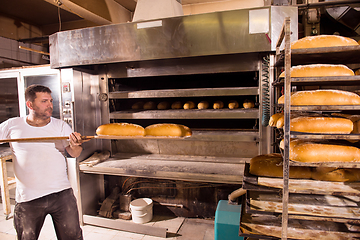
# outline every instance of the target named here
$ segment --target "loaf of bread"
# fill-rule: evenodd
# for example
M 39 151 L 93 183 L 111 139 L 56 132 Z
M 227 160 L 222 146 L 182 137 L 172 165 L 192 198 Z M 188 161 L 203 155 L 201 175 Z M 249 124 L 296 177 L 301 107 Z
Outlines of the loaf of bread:
M 229 100 L 228 107 L 230 109 L 237 109 L 239 107 L 239 103 L 235 100 L 231 100 L 230 102 Z
M 156 109 L 156 105 L 155 102 L 151 101 L 149 101 L 145 103 L 143 107 L 145 110 L 151 110 Z
M 360 96 L 357 94 L 352 92 L 339 90 L 332 90 L 316 90 L 300 91 L 296 92 L 291 95 L 291 105 L 360 105 Z M 278 104 L 284 104 L 285 98 L 283 94 L 278 100 Z
M 327 47 L 344 46 L 355 46 L 359 45 L 355 40 L 350 38 L 341 36 L 333 35 L 320 35 L 316 36 L 308 36 L 295 41 L 291 43 L 291 49 L 315 48 Z
M 157 109 L 160 110 L 165 110 L 170 108 L 170 103 L 165 101 L 160 102 L 157 106 Z
M 209 103 L 206 101 L 202 101 L 198 103 L 197 108 L 200 109 L 207 109 L 209 107 Z
M 224 106 L 223 102 L 221 101 L 215 101 L 213 104 L 213 109 L 222 109 Z
M 360 169 L 342 168 L 322 167 L 317 167 L 313 169 L 312 175 L 312 179 L 316 180 L 325 181 L 346 182 L 351 182 L 360 181 Z
M 270 117 L 268 125 L 271 127 L 276 127 L 277 122 L 279 119 L 280 118 L 284 116 L 285 115 L 281 112 L 282 113 L 276 113 L 274 114 Z
M 192 135 L 192 132 L 190 128 L 186 126 L 178 124 L 164 123 L 160 123 L 162 124 L 154 124 L 146 127 L 145 130 L 145 136 L 153 136 L 160 137 L 158 136 L 165 137 L 188 137 Z
M 334 76 L 354 76 L 354 72 L 351 69 L 344 65 L 338 64 L 310 64 L 308 65 L 299 65 L 291 67 L 290 72 L 290 76 L 293 77 L 315 77 Z M 279 78 L 285 77 L 285 72 L 282 72 L 279 76 Z
M 171 106 L 172 109 L 182 109 L 183 105 L 180 101 L 175 101 L 177 102 L 173 102 Z
M 98 127 L 96 131 L 96 134 L 100 136 L 143 136 L 145 135 L 145 131 L 143 127 L 139 125 L 130 123 L 108 123 L 110 124 L 105 124 Z
M 136 110 L 143 109 L 144 103 L 145 102 L 139 101 L 141 102 L 136 102 L 136 103 L 132 105 L 132 109 Z
M 360 75 L 360 69 L 359 69 L 355 71 L 355 75 Z
M 249 100 L 246 99 L 243 103 L 243 107 L 246 109 L 250 108 L 254 108 L 255 105 L 253 101 Z
M 192 101 L 187 101 L 183 106 L 184 109 L 194 109 L 195 107 L 195 103 Z
M 323 162 L 360 162 L 360 149 L 352 146 L 340 145 L 334 144 L 318 143 L 299 140 L 291 140 L 289 147 L 289 159 L 300 162 L 316 163 Z M 284 149 L 284 140 L 282 140 L 280 144 L 280 148 Z
M 353 123 L 350 119 L 334 117 L 297 117 L 290 120 L 290 130 L 300 132 L 328 134 L 350 134 L 353 130 Z
M 271 177 L 283 177 L 283 163 L 282 165 L 283 159 L 281 154 L 275 153 L 269 154 L 259 155 L 255 157 L 250 160 L 250 165 L 249 172 L 254 175 L 260 176 Z M 311 179 L 311 168 L 307 167 L 299 166 L 291 166 L 289 173 L 289 178 L 302 178 Z

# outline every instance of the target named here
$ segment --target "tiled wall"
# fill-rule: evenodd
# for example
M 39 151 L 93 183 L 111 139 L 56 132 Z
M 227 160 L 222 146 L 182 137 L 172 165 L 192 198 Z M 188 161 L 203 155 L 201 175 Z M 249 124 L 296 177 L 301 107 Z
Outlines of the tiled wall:
M 0 69 L 5 68 L 36 65 L 41 64 L 49 64 L 49 61 L 43 59 L 43 54 L 26 50 L 20 49 L 19 48 L 20 45 L 29 48 L 42 51 L 47 52 L 47 49 L 45 49 L 41 46 L 32 44 L 25 44 L 8 38 L 0 37 Z M 45 57 L 48 55 L 44 55 Z

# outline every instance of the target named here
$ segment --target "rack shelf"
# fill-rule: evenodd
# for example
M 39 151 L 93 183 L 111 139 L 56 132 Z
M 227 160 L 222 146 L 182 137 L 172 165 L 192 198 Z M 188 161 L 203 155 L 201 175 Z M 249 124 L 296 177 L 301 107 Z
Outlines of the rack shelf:
M 360 81 L 360 75 L 356 75 L 354 76 L 337 76 L 317 77 L 292 77 L 291 80 L 292 85 L 320 85 L 318 84 L 325 85 L 343 85 L 341 86 L 348 85 L 358 85 Z M 284 84 L 283 79 L 278 79 L 280 80 L 275 82 L 274 81 L 273 86 L 281 86 Z
M 343 46 L 341 47 L 329 47 L 317 48 L 299 49 L 295 49 L 291 50 L 291 61 L 292 65 L 311 64 L 320 64 L 318 63 L 330 64 L 330 63 L 334 64 L 359 63 L 360 61 L 359 54 L 360 56 L 360 46 Z M 279 56 L 278 60 L 276 62 L 275 66 L 279 67 L 284 65 L 285 53 L 286 52 L 282 51 Z

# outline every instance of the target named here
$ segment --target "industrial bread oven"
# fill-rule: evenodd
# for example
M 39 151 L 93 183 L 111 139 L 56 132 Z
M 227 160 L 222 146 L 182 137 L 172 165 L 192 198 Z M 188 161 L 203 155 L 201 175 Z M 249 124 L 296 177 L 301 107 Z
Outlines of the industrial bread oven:
M 169 211 L 178 216 L 191 217 L 213 217 L 218 200 L 227 198 L 228 194 L 241 186 L 245 162 L 257 155 L 271 152 L 272 134 L 266 126 L 271 113 L 272 94 L 270 85 L 273 78 L 272 68 L 276 43 L 284 18 L 288 16 L 297 21 L 297 7 L 268 7 L 230 11 L 162 19 L 144 22 L 120 24 L 62 32 L 50 36 L 51 67 L 62 69 L 77 67 L 91 72 L 91 79 L 98 79 L 89 84 L 82 79 L 78 84 L 74 78 L 74 91 L 78 88 L 89 93 L 91 99 L 96 95 L 97 101 L 87 101 L 86 96 L 74 103 L 74 129 L 80 133 L 95 134 L 96 127 L 85 124 L 87 116 L 100 118 L 99 124 L 122 122 L 135 123 L 144 127 L 157 123 L 177 123 L 191 127 L 193 135 L 185 139 L 94 139 L 90 148 L 85 144 L 85 153 L 77 159 L 79 164 L 75 166 L 77 174 L 75 179 L 81 216 L 83 223 L 134 231 L 133 226 L 99 216 L 99 203 L 117 191 L 120 196 L 151 197 L 162 211 Z M 174 109 L 169 106 L 176 102 L 183 104 L 189 101 L 195 103 L 195 109 Z M 148 229 L 138 231 L 153 235 L 162 236 L 160 229 Z M 196 104 L 205 100 L 210 106 L 206 109 L 197 109 Z M 140 102 L 154 104 L 152 108 L 134 108 Z M 234 109 L 228 108 L 229 101 L 237 101 L 241 107 Z M 212 109 L 212 103 L 220 101 L 225 105 L 220 109 Z M 244 108 L 243 103 L 249 101 L 255 103 L 253 108 Z M 292 38 L 297 40 L 297 27 L 295 23 Z M 156 107 L 163 103 L 165 108 Z M 89 159 L 96 160 L 89 164 Z

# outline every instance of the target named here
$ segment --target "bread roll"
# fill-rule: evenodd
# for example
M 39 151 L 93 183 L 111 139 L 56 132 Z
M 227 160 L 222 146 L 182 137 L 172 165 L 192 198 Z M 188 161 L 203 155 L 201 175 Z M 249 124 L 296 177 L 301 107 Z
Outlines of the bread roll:
M 224 106 L 223 102 L 221 101 L 215 101 L 213 104 L 213 109 L 222 109 Z
M 209 103 L 206 101 L 202 101 L 198 103 L 197 108 L 200 109 L 207 109 L 209 107 Z
M 269 122 L 270 123 L 268 123 L 270 127 L 276 127 L 277 123 L 278 120 L 280 120 L 278 119 L 282 117 L 283 119 L 284 113 L 277 113 L 275 114 L 274 114 L 270 117 Z
M 177 102 L 172 103 L 171 108 L 174 109 L 182 109 L 183 105 L 180 101 L 175 101 Z
M 353 39 L 341 36 L 333 35 L 319 35 L 317 36 L 308 36 L 295 41 L 291 43 L 291 49 L 313 48 L 329 47 L 342 46 L 355 46 L 360 45 Z
M 249 100 L 245 100 L 243 103 L 243 107 L 247 109 L 250 108 L 254 108 L 255 105 L 253 101 Z
M 357 147 L 343 145 L 327 144 L 310 142 L 298 140 L 291 140 L 289 147 L 289 159 L 300 162 L 318 163 L 321 162 L 360 162 L 360 149 L 356 148 Z M 284 139 L 280 144 L 280 148 L 284 148 Z
M 188 137 L 192 135 L 192 133 L 191 129 L 186 126 L 178 124 L 173 124 L 165 123 L 163 124 L 157 124 L 151 125 L 145 128 L 145 135 L 148 136 L 155 136 L 174 137 Z
M 145 135 L 145 131 L 143 127 L 139 125 L 130 123 L 112 123 L 108 124 L 105 124 L 98 127 L 96 131 L 96 134 L 100 136 L 143 136 Z
M 283 177 L 283 159 L 281 154 L 275 153 L 270 154 L 260 155 L 255 157 L 250 160 L 250 167 L 249 172 L 254 175 L 260 176 L 271 177 Z M 289 173 L 289 178 L 302 178 L 311 179 L 311 168 L 307 167 L 297 166 L 291 166 Z
M 293 77 L 314 77 L 333 76 L 354 76 L 354 72 L 351 69 L 344 65 L 339 64 L 335 65 L 331 64 L 311 64 L 309 65 L 300 65 L 291 67 L 290 72 L 290 76 Z M 279 78 L 284 77 L 285 77 L 285 72 L 282 72 L 279 76 Z
M 230 109 L 237 109 L 239 107 L 239 103 L 235 100 L 231 100 L 230 102 L 229 100 L 228 107 Z
M 313 169 L 312 178 L 315 180 L 325 181 L 346 182 L 351 182 L 360 181 L 360 169 L 341 168 L 323 167 L 318 167 Z
M 143 109 L 144 103 L 145 102 L 139 101 L 141 102 L 136 102 L 136 103 L 132 105 L 132 109 L 136 110 Z
M 151 110 L 156 109 L 156 105 L 155 102 L 151 101 L 147 102 L 146 102 L 143 107 L 145 110 Z
M 160 110 L 165 110 L 170 108 L 170 103 L 165 101 L 160 102 L 157 106 L 157 109 Z
M 296 92 L 291 95 L 291 105 L 300 105 L 298 106 L 305 105 L 360 105 L 360 96 L 355 93 L 346 91 L 338 90 L 310 90 L 308 91 L 300 91 Z M 283 94 L 278 100 L 278 104 L 284 104 L 285 98 Z
M 345 118 L 327 117 L 297 117 L 290 120 L 290 130 L 292 131 L 312 133 L 338 134 L 348 134 L 352 132 L 353 128 L 353 122 L 350 120 Z
M 195 107 L 195 103 L 191 101 L 187 101 L 183 106 L 184 109 L 194 109 Z
M 359 69 L 355 71 L 355 75 L 360 75 L 360 69 Z

